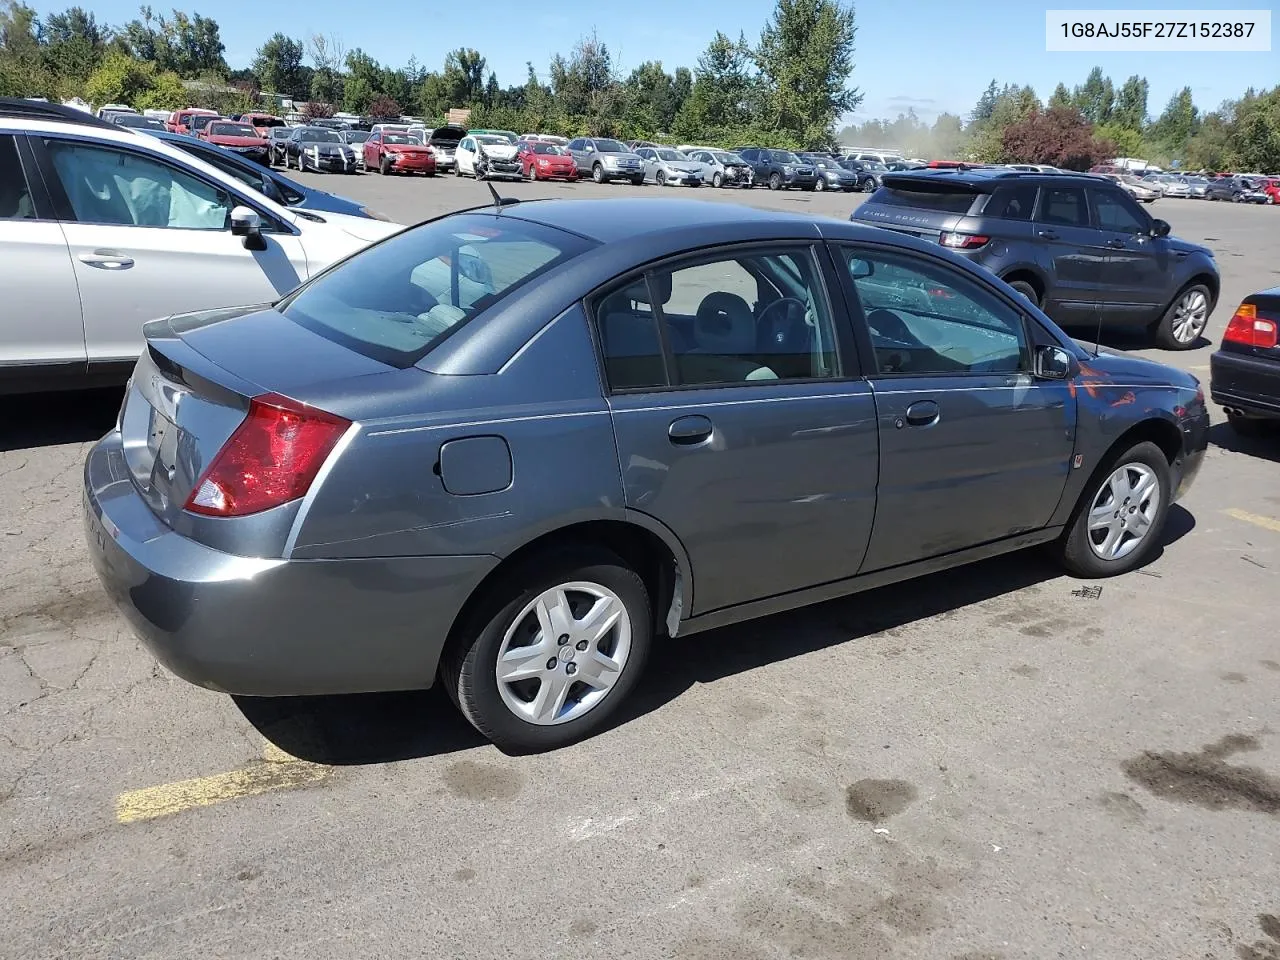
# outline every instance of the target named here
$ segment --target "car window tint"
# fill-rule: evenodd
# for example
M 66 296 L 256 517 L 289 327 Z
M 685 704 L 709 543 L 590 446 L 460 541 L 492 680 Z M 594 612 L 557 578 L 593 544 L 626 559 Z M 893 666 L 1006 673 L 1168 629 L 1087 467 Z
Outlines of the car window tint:
M 889 206 L 903 207 L 945 213 L 963 214 L 968 212 L 978 194 L 967 190 L 915 190 L 893 187 L 881 187 L 871 199 L 873 203 Z
M 32 198 L 20 161 L 14 136 L 8 135 L 0 135 L 0 219 L 34 219 L 36 215 Z
M 996 190 L 987 204 L 984 211 L 986 215 L 1008 220 L 1025 221 L 1031 220 L 1034 210 L 1037 188 L 1034 184 L 1014 184 L 1000 187 Z
M 879 374 L 931 375 L 975 373 L 1010 373 L 1029 370 L 1026 335 L 1020 314 L 974 281 L 946 267 L 918 257 L 846 247 L 844 253 L 873 345 Z
M 1094 191 L 1095 212 L 1099 228 L 1104 230 L 1136 235 L 1148 232 L 1148 225 L 1119 198 L 1107 191 Z
M 511 294 L 517 288 L 588 248 L 590 243 L 576 236 L 509 217 L 496 226 L 493 216 L 458 215 L 424 224 L 372 247 L 300 288 L 279 306 L 284 315 L 321 334 L 369 356 L 397 366 L 412 365 L 447 334 Z
M 648 285 L 632 284 L 603 299 L 597 310 L 598 329 L 611 389 L 632 389 L 665 385 L 668 370 L 672 386 L 693 386 L 835 377 L 839 370 L 833 330 L 815 261 L 808 252 L 754 252 L 650 272 Z M 658 322 L 670 352 L 664 367 Z
M 1080 188 L 1047 187 L 1042 191 L 1040 212 L 1037 219 L 1041 222 L 1069 226 L 1089 226 L 1089 217 L 1084 190 Z
M 45 144 L 52 158 L 55 170 L 78 222 L 170 228 L 213 230 L 228 229 L 232 200 L 226 192 L 165 163 L 125 151 L 55 139 L 45 139 Z

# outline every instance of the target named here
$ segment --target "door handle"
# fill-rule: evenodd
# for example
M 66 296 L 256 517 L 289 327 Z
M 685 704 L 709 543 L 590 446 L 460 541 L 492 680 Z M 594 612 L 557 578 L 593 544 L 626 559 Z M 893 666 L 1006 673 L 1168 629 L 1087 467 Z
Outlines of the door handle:
M 87 265 L 110 270 L 117 270 L 126 269 L 134 265 L 134 259 L 115 251 L 99 249 L 89 253 L 82 253 L 77 257 L 81 262 Z
M 1125 241 L 1117 238 L 1106 240 L 1106 246 L 1113 249 L 1124 249 L 1127 245 Z
M 1050 230 L 1041 230 L 1037 232 L 1037 236 L 1043 239 L 1051 240 L 1055 240 L 1059 238 L 1059 236 L 1057 232 Z
M 915 426 L 927 426 L 936 423 L 940 417 L 940 409 L 938 404 L 931 400 L 921 400 L 911 404 L 907 409 L 905 418 L 908 425 Z
M 713 424 L 707 417 L 700 415 L 692 415 L 678 418 L 671 423 L 668 429 L 668 435 L 671 442 L 678 445 L 694 445 L 703 441 L 711 435 L 713 428 Z

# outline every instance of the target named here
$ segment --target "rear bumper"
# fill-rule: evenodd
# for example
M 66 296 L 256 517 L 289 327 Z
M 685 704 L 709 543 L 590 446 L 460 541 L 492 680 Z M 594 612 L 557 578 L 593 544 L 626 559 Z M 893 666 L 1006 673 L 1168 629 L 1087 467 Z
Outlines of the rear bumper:
M 1280 418 L 1280 362 L 1226 352 L 1219 350 L 1210 356 L 1210 394 L 1215 403 L 1250 415 Z
M 111 433 L 91 449 L 84 467 L 84 528 L 90 556 L 104 588 L 140 638 L 163 665 L 186 681 L 220 692 L 254 696 L 314 695 L 417 689 L 431 686 L 452 619 L 475 587 L 499 561 L 489 556 L 314 560 L 259 559 L 228 555 L 176 534 L 158 521 L 129 481 L 119 434 Z

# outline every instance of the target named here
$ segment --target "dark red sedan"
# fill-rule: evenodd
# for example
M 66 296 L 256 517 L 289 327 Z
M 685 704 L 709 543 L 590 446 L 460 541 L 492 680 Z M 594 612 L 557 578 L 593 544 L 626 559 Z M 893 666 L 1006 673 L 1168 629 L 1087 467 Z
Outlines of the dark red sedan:
M 548 179 L 558 179 L 576 181 L 580 176 L 574 159 L 564 148 L 552 143 L 532 141 L 526 141 L 521 143 L 518 155 L 523 175 L 531 180 Z
M 212 120 L 198 134 L 199 139 L 226 148 L 265 165 L 268 157 L 269 143 L 252 124 L 240 121 Z
M 433 150 L 408 134 L 385 130 L 377 130 L 363 143 L 363 152 L 366 171 L 376 170 L 383 174 L 410 172 L 420 172 L 433 177 L 436 172 L 436 162 Z

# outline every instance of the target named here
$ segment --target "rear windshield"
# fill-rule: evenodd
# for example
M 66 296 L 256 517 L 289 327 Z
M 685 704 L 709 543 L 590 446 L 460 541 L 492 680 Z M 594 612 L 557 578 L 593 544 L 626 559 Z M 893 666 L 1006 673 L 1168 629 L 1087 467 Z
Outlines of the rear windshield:
M 509 217 L 465 213 L 424 224 L 377 244 L 316 278 L 282 301 L 278 308 L 285 316 L 307 328 L 374 359 L 399 367 L 411 366 L 448 335 L 531 280 L 589 249 L 590 242 L 574 235 Z
M 885 206 L 902 207 L 952 214 L 963 214 L 969 211 L 977 194 L 973 192 L 960 190 L 910 190 L 897 188 L 881 187 L 869 201 Z

